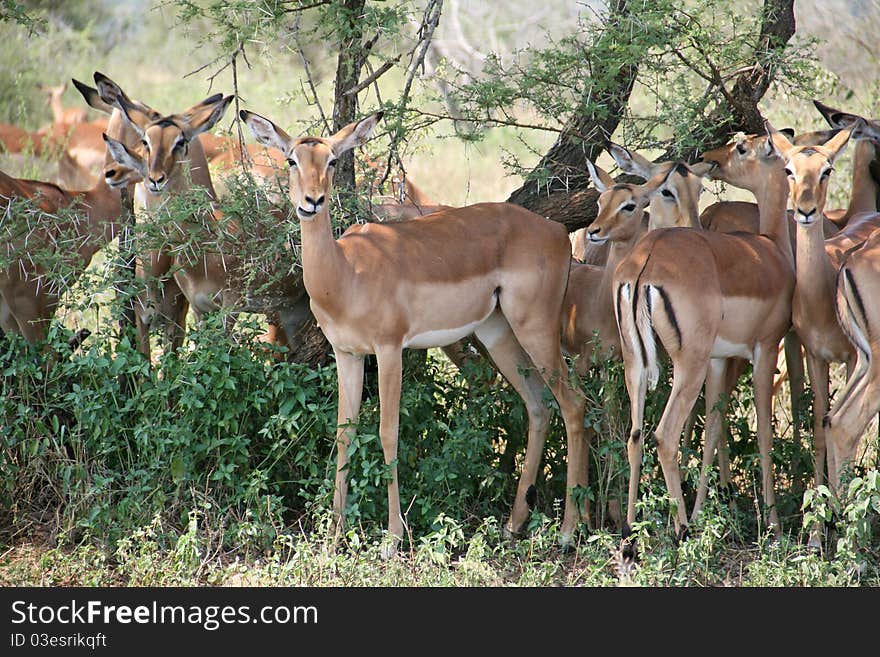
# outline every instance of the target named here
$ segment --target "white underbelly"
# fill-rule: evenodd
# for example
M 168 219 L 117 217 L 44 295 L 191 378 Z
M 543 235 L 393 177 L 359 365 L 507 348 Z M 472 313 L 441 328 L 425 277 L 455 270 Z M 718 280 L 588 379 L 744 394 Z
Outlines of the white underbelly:
M 446 346 L 463 338 L 473 333 L 476 328 L 482 324 L 485 320 L 485 318 L 478 321 L 472 322 L 460 327 L 427 331 L 421 333 L 406 337 L 403 346 L 405 348 L 421 349 Z
M 728 358 L 737 357 L 751 360 L 753 356 L 752 348 L 749 345 L 729 342 L 719 337 L 716 337 L 711 353 L 711 358 Z

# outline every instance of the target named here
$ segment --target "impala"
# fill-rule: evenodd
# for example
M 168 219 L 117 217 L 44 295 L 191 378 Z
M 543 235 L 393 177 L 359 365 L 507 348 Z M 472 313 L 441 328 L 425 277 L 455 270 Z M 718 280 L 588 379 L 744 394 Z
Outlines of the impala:
M 858 138 L 857 144 L 863 141 L 862 120 L 842 130 L 822 146 L 783 146 L 781 153 L 784 158 L 797 230 L 796 253 L 796 283 L 792 307 L 792 323 L 806 349 L 811 388 L 813 392 L 815 483 L 823 484 L 826 461 L 826 440 L 822 421 L 828 411 L 829 387 L 829 363 L 834 362 L 852 363 L 855 351 L 838 323 L 834 308 L 836 272 L 846 251 L 864 242 L 880 224 L 880 214 L 873 212 L 856 214 L 848 218 L 845 228 L 826 241 L 820 229 L 829 179 L 834 162 L 852 135 Z M 832 457 L 827 463 L 829 473 L 835 469 Z
M 573 262 L 563 306 L 562 342 L 564 350 L 577 358 L 576 367 L 579 375 L 585 375 L 595 353 L 601 360 L 620 359 L 620 340 L 613 308 L 612 278 L 616 267 L 646 233 L 658 227 L 693 226 L 698 220 L 698 204 L 701 185 L 701 176 L 682 163 L 665 168 L 643 185 L 617 184 L 609 174 L 588 160 L 587 163 L 594 186 L 600 192 L 597 217 L 586 230 L 589 243 L 597 245 L 610 244 L 607 261 L 604 267 Z M 644 210 L 651 203 L 650 223 Z
M 778 344 L 791 325 L 791 297 L 794 285 L 793 259 L 786 221 L 787 187 L 773 134 L 752 136 L 704 154 L 703 161 L 715 166 L 708 175 L 752 190 L 758 202 L 761 234 L 721 233 L 683 228 L 660 229 L 647 235 L 618 267 L 614 277 L 615 309 L 621 336 L 627 389 L 631 404 L 632 429 L 627 446 L 632 490 L 637 493 L 643 445 L 642 425 L 646 390 L 655 386 L 659 375 L 656 337 L 668 353 L 673 365 L 673 386 L 655 433 L 658 455 L 669 492 L 675 503 L 675 527 L 681 533 L 687 525 L 686 505 L 681 490 L 678 456 L 680 434 L 709 370 L 714 374 L 710 380 L 723 381 L 728 359 L 734 357 L 752 359 L 764 501 L 769 514 L 769 523 L 777 532 L 779 527 L 770 457 L 772 391 Z M 634 523 L 636 494 L 629 495 L 626 523 Z M 707 389 L 707 407 L 712 392 Z
M 12 257 L 12 263 L 4 270 L 0 270 L 0 325 L 4 330 L 21 334 L 32 344 L 45 339 L 47 330 L 59 302 L 61 291 L 57 286 L 44 280 L 46 273 L 42 265 L 34 262 L 27 252 L 34 249 L 47 249 L 60 254 L 76 274 L 83 271 L 89 264 L 94 254 L 114 237 L 121 209 L 119 189 L 134 182 L 136 176 L 131 155 L 121 144 L 105 136 L 109 156 L 119 164 L 106 165 L 103 178 L 89 191 L 67 191 L 53 184 L 12 178 L 0 171 L 0 201 L 4 212 L 16 212 L 9 204 L 16 199 L 30 199 L 41 213 L 51 216 L 51 222 L 35 221 L 36 230 L 21 234 L 15 232 L 17 222 L 9 222 L 0 239 L 6 255 Z M 58 239 L 63 239 L 65 244 L 74 244 L 76 248 L 60 250 Z M 62 211 L 72 213 L 60 218 L 56 216 Z
M 378 113 L 347 126 L 329 138 L 292 138 L 270 121 L 252 112 L 240 112 L 258 141 L 283 151 L 290 165 L 290 195 L 301 225 L 303 272 L 312 310 L 335 352 L 339 385 L 336 482 L 333 507 L 338 529 L 342 524 L 346 503 L 348 448 L 357 420 L 362 394 L 364 354 L 375 354 L 379 365 L 380 435 L 385 461 L 391 473 L 388 485 L 388 530 L 392 540 L 384 546 L 385 557 L 393 554 L 403 533 L 396 466 L 403 349 L 446 345 L 474 332 L 524 401 L 529 415 L 529 434 L 525 461 L 507 531 L 516 532 L 525 522 L 550 417 L 541 397 L 545 383 L 552 389 L 564 417 L 568 440 L 567 496 L 562 529 L 562 540 L 568 542 L 580 516 L 572 496 L 574 487 L 587 485 L 586 443 L 583 429 L 584 397 L 570 385 L 560 349 L 559 325 L 570 260 L 570 245 L 564 227 L 517 206 L 503 203 L 487 203 L 434 213 L 417 221 L 351 226 L 339 240 L 334 239 L 328 207 L 336 158 L 367 140 L 382 114 Z
M 58 86 L 52 86 L 41 83 L 40 90 L 47 94 L 47 104 L 52 111 L 54 124 L 69 124 L 82 123 L 87 121 L 87 109 L 78 107 L 74 108 L 65 108 L 62 102 L 62 97 L 67 88 L 66 83 Z
M 836 283 L 836 311 L 839 322 L 856 351 L 856 363 L 847 381 L 844 391 L 824 420 L 827 440 L 830 444 L 835 466 L 828 474 L 832 488 L 839 490 L 841 472 L 854 464 L 859 441 L 872 419 L 880 410 L 880 345 L 877 340 L 880 335 L 880 314 L 874 301 L 880 291 L 880 231 L 876 231 L 862 245 L 850 253 L 839 270 Z
M 849 220 L 859 213 L 868 212 L 877 212 L 880 208 L 877 203 L 880 199 L 880 156 L 877 145 L 869 139 L 859 138 L 857 134 L 852 161 L 853 169 L 850 198 L 848 208 L 827 211 L 826 215 L 842 228 Z M 854 114 L 841 111 L 814 100 L 815 106 L 833 129 L 842 129 L 854 126 L 860 119 L 866 125 L 878 126 L 878 122 L 869 120 Z
M 232 97 L 211 96 L 183 113 L 165 116 L 141 102 L 131 100 L 117 84 L 97 71 L 94 75 L 97 89 L 73 80 L 90 106 L 106 111 L 108 107 L 113 109 L 108 126 L 108 133 L 130 148 L 144 147 L 147 160 L 147 179 L 135 187 L 135 196 L 140 206 L 149 211 L 155 210 L 163 201 L 163 195 L 182 194 L 192 188 L 204 189 L 208 201 L 214 201 L 216 197 L 201 142 L 193 137 L 210 129 L 222 116 Z M 139 295 L 137 310 L 139 347 L 145 355 L 149 355 L 149 329 L 153 323 L 165 324 L 165 342 L 173 349 L 181 345 L 185 317 L 188 304 L 172 275 L 173 259 L 166 251 L 149 251 L 138 264 L 138 276 L 147 281 L 145 294 Z

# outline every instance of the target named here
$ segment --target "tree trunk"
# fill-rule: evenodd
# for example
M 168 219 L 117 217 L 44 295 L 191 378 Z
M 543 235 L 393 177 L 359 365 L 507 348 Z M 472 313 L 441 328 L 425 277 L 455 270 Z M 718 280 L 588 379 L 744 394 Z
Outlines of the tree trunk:
M 598 106 L 607 105 L 607 110 L 600 115 L 589 113 L 576 115 L 523 185 L 511 194 L 508 200 L 565 225 L 570 232 L 589 224 L 596 218 L 598 193 L 589 186 L 589 179 L 584 173 L 584 157 L 596 158 L 616 128 L 626 106 L 637 75 L 636 67 L 623 67 L 615 74 L 620 86 L 616 92 L 607 92 Z M 730 93 L 732 103 L 716 89 L 719 99 L 716 110 L 708 117 L 705 146 L 713 147 L 726 140 L 732 132 L 741 131 L 755 133 L 763 130 L 763 119 L 757 106 L 772 82 L 775 72 L 771 55 L 784 49 L 795 31 L 794 0 L 764 0 L 759 45 L 754 54 L 755 65 L 737 76 Z M 692 159 L 698 155 L 697 149 L 683 153 L 674 146 L 657 160 Z M 628 14 L 627 0 L 617 0 L 608 21 L 619 21 Z M 591 135 L 586 141 L 573 140 L 572 135 Z M 545 179 L 550 181 L 546 186 L 535 183 Z M 606 67 L 615 65 L 612 59 L 605 62 Z
M 584 101 L 587 110 L 572 117 L 556 142 L 538 164 L 521 187 L 509 196 L 508 201 L 522 206 L 546 217 L 565 224 L 570 232 L 589 224 L 595 219 L 597 192 L 588 188 L 590 184 L 585 162 L 586 157 L 593 160 L 601 153 L 610 137 L 617 128 L 627 106 L 638 72 L 637 65 L 620 65 L 614 56 L 595 58 L 595 66 L 607 67 L 605 71 L 596 71 L 593 77 L 597 79 L 613 79 L 617 83 L 604 88 L 588 87 Z M 619 38 L 624 40 L 629 31 L 614 29 L 630 16 L 629 0 L 615 0 L 611 5 L 605 35 L 612 44 Z
M 371 44 L 364 45 L 363 40 L 362 18 L 366 0 L 345 0 L 340 16 L 342 20 L 337 29 L 342 37 L 339 44 L 339 51 L 335 82 L 334 102 L 332 118 L 334 133 L 355 120 L 359 114 L 358 93 L 346 94 L 345 92 L 357 86 Z M 350 151 L 338 158 L 334 175 L 334 187 L 345 196 L 352 193 L 355 188 L 354 152 Z

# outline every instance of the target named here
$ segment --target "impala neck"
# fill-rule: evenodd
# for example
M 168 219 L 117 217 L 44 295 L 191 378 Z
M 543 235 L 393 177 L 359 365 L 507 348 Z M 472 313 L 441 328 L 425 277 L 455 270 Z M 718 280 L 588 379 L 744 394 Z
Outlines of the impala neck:
M 323 305 L 338 296 L 339 282 L 345 279 L 343 275 L 348 266 L 341 249 L 334 236 L 328 208 L 326 202 L 320 212 L 310 221 L 300 220 L 303 281 L 310 298 Z
M 50 100 L 50 105 L 53 115 L 53 119 L 55 123 L 62 123 L 64 119 L 64 108 L 62 104 L 60 96 L 52 94 Z
M 103 176 L 99 176 L 99 180 L 93 188 L 83 193 L 78 205 L 85 210 L 87 222 L 77 227 L 78 234 L 88 234 L 91 238 L 83 241 L 79 252 L 88 262 L 95 253 L 106 245 L 117 235 L 119 228 L 119 220 L 122 213 L 120 190 L 109 188 Z
M 797 233 L 796 248 L 797 254 L 796 263 L 796 294 L 807 307 L 818 308 L 822 307 L 833 308 L 835 274 L 834 269 L 826 253 L 823 225 L 820 220 L 812 225 L 806 226 L 798 223 L 796 229 Z
M 878 210 L 877 202 L 879 190 L 870 173 L 870 165 L 875 155 L 875 149 L 870 140 L 857 140 L 853 156 L 853 169 L 851 195 L 846 215 L 850 217 L 859 212 L 874 212 Z
M 787 179 L 780 165 L 779 170 L 774 172 L 763 180 L 763 185 L 756 190 L 755 194 L 759 210 L 759 232 L 772 240 L 790 264 L 794 269 L 794 261 L 787 221 L 789 221 L 787 211 L 789 188 Z

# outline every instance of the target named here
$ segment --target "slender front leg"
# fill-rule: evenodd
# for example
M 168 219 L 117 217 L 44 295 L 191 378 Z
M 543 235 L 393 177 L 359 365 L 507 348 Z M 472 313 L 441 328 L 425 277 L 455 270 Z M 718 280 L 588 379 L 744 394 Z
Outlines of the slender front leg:
M 397 463 L 399 420 L 399 413 L 402 379 L 402 346 L 394 345 L 389 347 L 383 347 L 376 350 L 378 369 L 380 405 L 380 437 L 386 465 L 390 468 L 390 479 L 388 483 L 388 532 L 392 541 L 382 547 L 382 557 L 386 559 L 392 557 L 396 552 L 398 542 L 403 538 L 403 520 L 400 506 Z
M 710 360 L 705 386 L 706 420 L 702 466 L 699 479 L 697 494 L 691 517 L 692 523 L 699 514 L 707 496 L 708 488 L 708 473 L 714 461 L 720 435 L 723 431 L 722 413 L 718 406 L 722 396 L 727 376 L 728 359 L 714 359 Z
M 793 330 L 787 333 L 784 339 L 784 352 L 790 393 L 792 416 L 792 439 L 795 445 L 799 443 L 800 429 L 800 423 L 802 415 L 801 403 L 804 389 L 804 370 L 801 340 Z
M 779 537 L 781 532 L 775 500 L 775 488 L 771 450 L 773 437 L 772 416 L 773 379 L 778 351 L 777 344 L 765 343 L 756 346 L 754 350 L 753 371 L 754 396 L 757 417 L 759 450 L 762 473 L 762 483 L 765 508 L 769 528 Z
M 361 401 L 363 384 L 364 364 L 363 356 L 349 353 L 334 349 L 337 364 L 338 386 L 338 403 L 336 443 L 337 451 L 337 464 L 333 506 L 336 537 L 342 532 L 346 507 L 348 454 L 351 438 L 355 435 Z
M 808 351 L 807 356 L 807 365 L 811 388 L 813 392 L 813 430 L 814 452 L 814 479 L 816 487 L 825 483 L 826 443 L 825 430 L 823 426 L 823 419 L 828 414 L 829 398 L 829 366 L 828 362 Z

